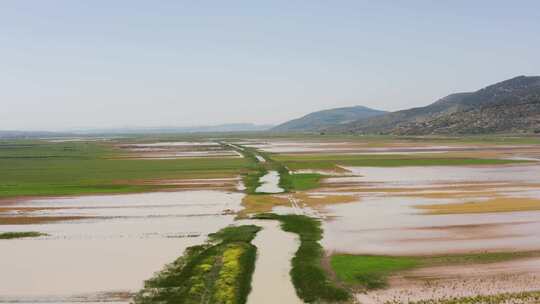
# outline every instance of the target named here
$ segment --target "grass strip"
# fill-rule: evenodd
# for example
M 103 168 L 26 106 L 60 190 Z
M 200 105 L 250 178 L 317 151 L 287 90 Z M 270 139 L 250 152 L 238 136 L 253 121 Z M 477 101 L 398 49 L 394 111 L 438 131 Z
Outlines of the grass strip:
M 292 261 L 292 268 L 290 274 L 298 296 L 304 301 L 308 303 L 331 303 L 347 301 L 351 299 L 350 293 L 346 290 L 335 285 L 329 278 L 322 266 L 323 250 L 319 242 L 322 237 L 322 233 L 321 224 L 319 220 L 302 215 L 279 215 L 271 213 L 264 213 L 253 217 L 259 219 L 279 220 L 284 231 L 295 233 L 299 235 L 300 239 L 300 245 Z
M 134 304 L 152 304 L 156 303 L 165 304 L 171 303 L 188 304 L 244 304 L 251 289 L 251 280 L 255 265 L 256 255 L 256 247 L 250 243 L 261 228 L 254 225 L 245 225 L 241 226 L 231 226 L 223 229 L 216 233 L 209 235 L 209 240 L 206 244 L 189 247 L 182 256 L 159 272 L 152 278 L 146 281 L 144 287 L 134 298 Z
M 47 236 L 47 234 L 33 231 L 28 231 L 30 232 L 8 232 L 0 233 L 0 239 L 14 239 L 21 238 L 34 237 Z

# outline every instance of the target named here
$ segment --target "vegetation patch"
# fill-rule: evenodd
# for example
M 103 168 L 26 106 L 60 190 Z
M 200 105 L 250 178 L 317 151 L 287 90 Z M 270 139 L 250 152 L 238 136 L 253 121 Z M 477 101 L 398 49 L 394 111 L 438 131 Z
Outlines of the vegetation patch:
M 540 210 L 540 200 L 531 198 L 521 198 L 499 197 L 484 201 L 459 203 L 443 204 L 420 205 L 416 205 L 415 208 L 421 209 L 426 211 L 426 214 L 456 214 L 479 213 L 504 212 L 532 211 L 536 210 Z
M 209 235 L 209 242 L 203 245 L 189 247 L 182 256 L 159 272 L 151 279 L 146 281 L 144 287 L 134 298 L 134 303 L 140 304 L 155 303 L 165 304 L 169 303 L 192 304 L 209 303 L 224 304 L 241 304 L 246 303 L 247 297 L 251 289 L 251 280 L 255 265 L 256 255 L 256 247 L 250 243 L 261 228 L 254 225 L 244 225 L 227 227 L 214 234 Z
M 280 215 L 269 213 L 254 216 L 258 219 L 266 219 L 279 220 L 284 231 L 295 233 L 299 235 L 300 241 L 300 245 L 292 261 L 292 268 L 290 274 L 298 296 L 304 301 L 308 303 L 328 303 L 343 302 L 351 299 L 351 295 L 347 290 L 335 285 L 322 267 L 323 249 L 319 242 L 322 237 L 322 231 L 319 220 L 302 215 Z
M 280 174 L 281 179 L 280 180 L 280 185 L 281 187 L 285 186 L 290 189 L 294 189 L 296 191 L 308 190 L 318 188 L 321 180 L 324 176 L 320 174 L 316 173 L 291 173 L 287 170 L 286 174 Z
M 0 239 L 12 239 L 23 238 L 34 237 L 47 236 L 47 234 L 38 232 L 30 231 L 28 232 L 8 232 L 0 233 Z
M 354 288 L 369 289 L 375 289 L 387 287 L 387 277 L 397 272 L 409 270 L 416 268 L 437 266 L 475 264 L 502 262 L 516 259 L 536 257 L 540 256 L 540 251 L 528 251 L 526 252 L 493 252 L 431 256 L 386 256 L 364 255 L 338 254 L 333 255 L 330 259 L 330 263 L 333 270 L 339 280 Z
M 386 278 L 390 273 L 410 269 L 419 266 L 419 262 L 416 258 L 381 256 L 355 255 L 344 255 L 333 255 L 330 262 L 333 270 L 338 278 L 343 282 L 354 285 L 359 285 L 368 289 L 373 289 L 387 287 Z
M 261 177 L 263 177 L 266 173 L 267 175 L 267 171 L 264 167 L 260 166 L 256 166 L 253 170 L 248 171 L 243 174 L 243 182 L 246 189 L 246 193 L 251 194 L 258 194 L 255 190 L 263 184 L 260 181 Z

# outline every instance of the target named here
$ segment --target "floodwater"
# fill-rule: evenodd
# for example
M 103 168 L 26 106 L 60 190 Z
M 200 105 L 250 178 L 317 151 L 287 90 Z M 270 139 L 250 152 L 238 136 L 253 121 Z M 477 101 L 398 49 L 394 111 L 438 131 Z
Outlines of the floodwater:
M 84 217 L 80 220 L 27 225 L 1 225 L 0 231 L 37 231 L 49 234 L 43 237 L 0 241 L 0 302 L 35 303 L 43 302 L 54 303 L 128 303 L 132 294 L 142 287 L 143 281 L 180 256 L 187 247 L 205 242 L 207 234 L 234 223 L 234 213 L 240 210 L 243 194 L 234 191 L 191 191 L 50 198 L 18 202 L 0 212 L 3 217 Z M 274 212 L 304 214 L 322 218 L 324 231 L 322 245 L 329 252 L 394 255 L 426 255 L 473 252 L 540 250 L 540 211 L 470 214 L 431 215 L 417 209 L 416 205 L 456 203 L 487 200 L 494 195 L 530 198 L 540 198 L 540 164 L 520 164 L 492 166 L 446 166 L 381 168 L 373 167 L 346 167 L 347 173 L 335 171 L 324 180 L 322 188 L 308 192 L 311 196 L 354 195 L 359 201 L 345 204 L 331 204 L 312 210 L 290 196 L 291 206 L 274 207 Z M 394 299 L 428 299 L 443 296 L 480 294 L 483 289 L 495 292 L 540 289 L 540 258 L 491 264 L 426 268 L 408 272 L 406 277 L 391 277 L 389 289 L 357 296 L 365 303 L 380 303 Z M 252 242 L 259 248 L 249 303 L 300 303 L 289 277 L 290 261 L 298 245 L 296 235 L 281 231 L 277 222 L 257 221 L 263 228 Z M 398 144 L 381 147 L 372 147 L 362 143 L 334 142 L 330 143 L 292 142 L 253 143 L 249 145 L 265 151 L 292 153 L 410 154 L 470 151 L 509 153 L 508 158 L 533 160 L 538 154 L 529 147 L 519 147 L 520 151 L 513 154 L 514 146 L 420 146 Z M 237 151 L 224 149 L 215 142 L 171 142 L 129 145 L 124 147 L 140 157 L 148 157 L 239 156 Z M 239 178 L 171 181 L 165 183 L 190 187 L 246 189 Z M 261 178 L 262 185 L 255 191 L 267 193 L 281 193 L 278 171 L 270 171 Z M 427 287 L 421 279 L 427 277 L 433 279 Z M 265 162 L 261 155 L 257 155 L 258 161 Z
M 243 157 L 243 155 L 237 151 L 228 147 L 224 147 L 215 142 L 155 142 L 157 143 L 129 144 L 125 144 L 119 145 L 119 147 L 132 154 L 125 157 L 131 158 L 150 159 L 167 159 L 190 158 L 206 158 L 211 157 L 218 158 Z
M 282 231 L 278 221 L 254 221 L 253 223 L 263 228 L 252 242 L 258 249 L 257 259 L 252 282 L 252 290 L 248 298 L 247 304 L 268 304 L 281 303 L 288 304 L 303 303 L 297 296 L 289 274 L 291 267 L 291 260 L 299 245 L 298 237 L 294 234 Z
M 138 291 L 145 280 L 181 255 L 186 247 L 205 242 L 207 234 L 214 232 L 234 222 L 234 216 L 229 213 L 242 209 L 240 205 L 243 194 L 214 191 L 185 191 L 118 195 L 86 196 L 68 198 L 31 200 L 20 204 L 29 207 L 36 207 L 31 211 L 25 212 L 25 216 L 49 216 L 68 215 L 89 216 L 89 219 L 38 225 L 1 225 L 2 231 L 37 231 L 50 234 L 46 237 L 0 241 L 0 283 L 0 302 L 32 302 L 55 301 L 69 302 L 90 301 L 118 301 L 118 294 L 128 294 Z
M 470 183 L 475 182 L 528 182 L 526 183 L 540 182 L 540 165 L 534 164 L 522 164 L 518 165 L 477 166 L 435 166 L 413 167 L 343 167 L 358 177 L 353 180 L 360 182 L 383 183 L 388 186 L 405 185 L 409 184 L 421 186 L 431 184 L 466 182 Z
M 278 140 L 275 141 L 243 142 L 245 146 L 256 148 L 266 152 L 277 153 L 325 153 L 354 154 L 407 154 L 430 153 L 463 152 L 495 152 L 512 152 L 518 149 L 525 151 L 538 149 L 533 145 L 522 145 L 518 146 L 508 145 L 499 145 L 495 146 L 485 145 L 435 145 L 427 143 L 395 142 L 380 143 L 379 146 L 372 146 L 372 143 L 358 141 L 326 142 L 293 141 Z
M 278 172 L 276 171 L 269 171 L 269 172 L 260 178 L 261 186 L 259 186 L 256 190 L 256 192 L 261 193 L 281 193 L 284 191 L 279 185 L 280 176 Z
M 534 183 L 540 182 L 540 165 L 523 165 L 429 167 L 367 168 L 348 167 L 355 177 L 335 178 L 326 179 L 328 184 L 343 182 L 345 178 L 349 186 L 347 191 L 375 188 L 376 192 L 359 193 L 360 199 L 355 203 L 327 206 L 324 213 L 330 218 L 324 222 L 324 247 L 331 251 L 368 254 L 405 255 L 423 255 L 492 250 L 510 251 L 519 250 L 540 250 L 540 211 L 471 214 L 427 215 L 413 206 L 428 204 L 443 204 L 485 200 L 489 198 L 477 193 L 460 190 L 460 186 L 475 185 L 490 191 L 492 195 L 532 198 L 540 198 L 540 190 Z M 437 187 L 451 187 L 451 190 L 444 190 L 449 194 L 459 192 L 462 196 L 458 198 L 449 197 L 433 198 L 410 195 L 411 193 L 422 194 L 431 193 Z M 400 192 L 393 191 L 385 192 L 384 188 L 401 189 Z M 351 183 L 357 183 L 357 188 L 350 187 Z M 340 191 L 338 186 L 330 191 Z
M 400 255 L 424 255 L 491 250 L 503 250 L 507 251 L 540 249 L 540 212 L 519 212 L 476 214 L 444 215 L 424 215 L 410 207 L 422 202 L 427 203 L 433 203 L 429 200 L 414 198 L 382 197 L 370 198 L 363 197 L 361 202 L 328 206 L 326 212 L 331 218 L 324 222 L 324 231 L 323 246 L 330 251 L 367 254 Z

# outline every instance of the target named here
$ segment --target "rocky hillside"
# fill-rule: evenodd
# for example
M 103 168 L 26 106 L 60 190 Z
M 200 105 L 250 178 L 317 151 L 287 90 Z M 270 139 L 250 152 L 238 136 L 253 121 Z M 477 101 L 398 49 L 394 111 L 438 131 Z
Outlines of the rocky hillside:
M 445 134 L 449 135 L 456 134 L 478 134 L 501 133 L 540 133 L 540 99 L 535 102 L 529 102 L 514 104 L 502 104 L 487 106 L 483 106 L 477 109 L 471 109 L 437 117 L 426 121 L 401 125 L 395 128 L 392 133 L 399 135 L 414 135 Z
M 520 76 L 487 87 L 475 92 L 453 94 L 439 100 L 428 106 L 389 113 L 381 116 L 356 121 L 345 125 L 332 127 L 332 130 L 336 131 L 359 133 L 374 133 L 408 135 L 443 134 L 476 134 L 499 133 L 527 133 L 540 132 L 540 77 L 532 77 Z
M 373 109 L 362 106 L 355 106 L 353 107 L 345 107 L 326 110 L 310 113 L 300 118 L 289 121 L 275 127 L 270 131 L 287 132 L 297 132 L 310 131 L 314 132 L 336 125 L 340 125 L 366 118 L 381 115 L 388 112 Z

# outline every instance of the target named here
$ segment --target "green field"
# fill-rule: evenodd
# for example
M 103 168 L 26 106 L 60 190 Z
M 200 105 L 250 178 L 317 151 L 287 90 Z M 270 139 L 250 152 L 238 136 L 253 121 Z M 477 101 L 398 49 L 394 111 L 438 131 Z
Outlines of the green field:
M 419 262 L 415 258 L 401 257 L 373 256 L 341 255 L 335 255 L 331 257 L 331 265 L 339 280 L 343 281 L 349 284 L 360 285 L 369 289 L 381 288 L 386 286 L 386 276 L 393 272 L 412 268 L 418 266 Z
M 281 185 L 286 185 L 285 188 L 291 189 L 297 191 L 307 190 L 314 189 L 319 187 L 319 183 L 324 177 L 323 175 L 316 173 L 291 173 L 287 172 L 286 174 L 280 174 L 281 180 L 280 179 Z
M 253 167 L 251 161 L 241 158 L 213 158 L 152 160 L 119 158 L 122 154 L 110 144 L 88 142 L 56 143 L 50 143 L 38 141 L 17 141 L 15 142 L 0 142 L 0 197 L 85 194 L 98 193 L 113 193 L 136 192 L 160 189 L 166 186 L 143 185 L 137 182 L 142 180 L 208 178 L 228 177 L 237 175 Z
M 160 138 L 144 137 L 114 142 L 71 142 L 55 143 L 33 140 L 0 141 L 0 167 L 2 171 L 0 178 L 0 198 L 23 196 L 43 196 L 107 193 L 120 193 L 156 190 L 169 187 L 162 185 L 150 185 L 140 182 L 147 180 L 230 177 L 243 174 L 248 193 L 254 193 L 259 184 L 259 178 L 270 170 L 278 170 L 281 174 L 280 186 L 287 192 L 312 189 L 317 187 L 322 176 L 317 174 L 290 174 L 287 170 L 314 169 L 335 169 L 337 165 L 348 166 L 371 166 L 388 167 L 411 166 L 460 165 L 488 165 L 518 163 L 523 161 L 495 159 L 467 158 L 447 158 L 435 155 L 424 156 L 398 155 L 369 155 L 301 154 L 300 155 L 259 153 L 267 159 L 267 163 L 258 163 L 254 157 L 255 149 L 246 148 L 243 152 L 244 158 L 143 159 L 122 158 L 125 152 L 115 148 L 114 143 L 147 142 L 151 140 L 178 140 L 173 136 Z M 385 142 L 388 138 L 371 139 L 376 143 Z
M 330 262 L 332 269 L 339 280 L 353 286 L 371 289 L 384 288 L 387 284 L 386 278 L 392 274 L 401 271 L 409 270 L 415 268 L 437 266 L 491 263 L 507 261 L 515 259 L 536 257 L 540 256 L 540 252 L 536 251 L 529 251 L 527 252 L 494 252 L 432 256 L 387 256 L 365 255 L 337 254 L 331 256 Z
M 448 166 L 471 165 L 498 165 L 518 163 L 525 163 L 528 161 L 501 159 L 469 158 L 447 157 L 442 157 L 435 155 L 431 156 L 391 155 L 350 155 L 328 154 L 276 154 L 271 156 L 277 161 L 281 162 L 292 170 L 313 169 L 320 169 L 333 170 L 340 166 L 369 167 L 393 167 L 416 166 Z

